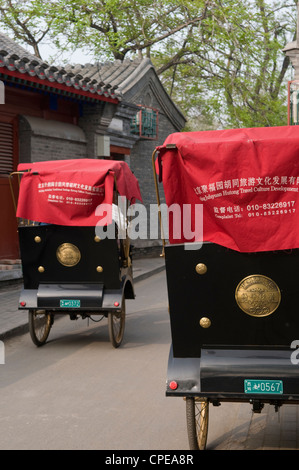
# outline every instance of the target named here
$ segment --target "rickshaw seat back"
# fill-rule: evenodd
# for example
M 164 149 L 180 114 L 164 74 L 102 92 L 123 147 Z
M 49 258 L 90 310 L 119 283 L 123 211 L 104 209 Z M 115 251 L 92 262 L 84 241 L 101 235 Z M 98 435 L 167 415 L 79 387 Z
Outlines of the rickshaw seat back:
M 249 253 L 242 253 L 211 243 L 203 243 L 201 248 L 191 250 L 185 249 L 184 245 L 165 245 L 165 255 L 171 328 L 174 357 L 201 357 L 201 349 L 214 348 L 241 349 L 245 347 L 250 349 L 277 348 L 288 349 L 296 338 L 299 329 L 298 294 L 299 250 Z
M 102 284 L 107 289 L 120 289 L 120 260 L 117 240 L 108 238 L 101 240 L 95 238 L 95 227 L 83 227 L 48 225 L 36 225 L 19 227 L 19 237 L 22 262 L 24 285 L 24 289 L 38 289 L 40 285 L 62 284 L 67 285 L 86 284 Z

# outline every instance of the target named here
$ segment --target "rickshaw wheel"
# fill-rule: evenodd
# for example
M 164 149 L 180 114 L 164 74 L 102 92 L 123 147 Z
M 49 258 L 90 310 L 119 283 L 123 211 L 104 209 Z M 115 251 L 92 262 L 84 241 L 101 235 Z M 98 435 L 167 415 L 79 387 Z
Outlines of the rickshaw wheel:
M 186 397 L 186 407 L 187 429 L 190 450 L 205 450 L 207 441 L 208 428 L 209 412 L 209 403 L 206 399 L 202 399 L 191 397 Z
M 111 311 L 108 315 L 108 321 L 109 337 L 112 344 L 115 348 L 119 347 L 123 339 L 125 326 L 125 317 L 126 313 L 125 304 L 125 298 L 123 298 L 122 303 L 122 307 L 121 312 L 117 313 L 112 313 Z
M 48 313 L 43 310 L 36 310 L 38 311 L 29 310 L 29 316 L 28 314 L 29 324 L 29 331 L 31 338 L 33 342 L 36 346 L 42 346 L 46 341 L 53 323 L 52 314 Z

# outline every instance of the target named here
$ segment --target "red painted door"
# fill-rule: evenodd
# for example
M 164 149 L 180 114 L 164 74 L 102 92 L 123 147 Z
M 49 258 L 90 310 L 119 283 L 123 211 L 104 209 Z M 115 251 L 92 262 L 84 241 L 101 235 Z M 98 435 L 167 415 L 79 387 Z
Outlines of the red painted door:
M 19 250 L 17 230 L 17 222 L 15 214 L 15 209 L 11 192 L 8 175 L 12 172 L 16 170 L 18 159 L 18 121 L 16 116 L 2 113 L 0 109 L 0 259 L 12 259 L 19 258 Z M 15 177 L 13 182 L 15 194 L 17 194 L 17 178 Z

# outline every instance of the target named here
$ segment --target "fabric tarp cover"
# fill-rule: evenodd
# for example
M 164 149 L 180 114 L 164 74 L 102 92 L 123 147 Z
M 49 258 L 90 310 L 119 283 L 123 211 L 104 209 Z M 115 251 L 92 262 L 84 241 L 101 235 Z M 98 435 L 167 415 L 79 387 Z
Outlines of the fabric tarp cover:
M 183 232 L 180 238 L 174 238 L 171 222 L 169 228 L 169 243 L 180 243 L 198 241 L 209 241 L 242 252 L 256 252 L 299 248 L 299 126 L 282 126 L 277 127 L 238 129 L 181 133 L 176 133 L 169 136 L 161 147 L 157 147 L 158 157 L 156 164 L 160 181 L 163 181 L 166 203 L 168 207 L 177 204 L 183 210 L 183 204 L 193 207 L 203 204 L 203 233 L 200 240 L 196 234 L 192 240 L 184 238 Z M 195 228 L 194 221 L 194 211 L 192 210 L 191 227 Z
M 138 181 L 126 163 L 121 161 L 88 159 L 70 159 L 22 164 L 18 165 L 18 171 L 24 171 L 21 180 L 17 211 L 17 217 L 45 223 L 51 223 L 59 225 L 78 226 L 95 226 L 100 223 L 101 213 L 97 208 L 101 207 L 105 204 L 112 205 L 113 201 L 113 191 L 115 182 L 118 194 L 125 197 L 132 205 L 137 199 L 142 201 Z M 103 220 L 107 221 L 111 215 L 104 217 L 104 213 L 102 213 Z

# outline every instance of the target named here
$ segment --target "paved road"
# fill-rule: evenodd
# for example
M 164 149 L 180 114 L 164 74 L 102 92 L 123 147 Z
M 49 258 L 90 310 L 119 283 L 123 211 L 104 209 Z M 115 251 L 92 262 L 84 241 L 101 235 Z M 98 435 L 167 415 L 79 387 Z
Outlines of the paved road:
M 51 449 L 136 450 L 188 450 L 185 420 L 185 404 L 181 398 L 165 398 L 165 385 L 170 336 L 165 276 L 164 272 L 136 284 L 136 300 L 127 302 L 127 320 L 124 345 L 116 350 L 110 345 L 106 320 L 88 325 L 86 320 L 73 322 L 65 318 L 55 323 L 47 344 L 41 348 L 35 347 L 27 334 L 5 341 L 5 365 L 0 365 L 0 449 L 28 449 L 47 450 Z M 208 440 L 208 449 L 220 450 L 229 449 L 298 449 L 298 427 L 299 419 L 297 406 L 284 406 L 279 414 L 275 414 L 273 409 L 266 407 L 260 415 L 252 415 L 250 405 L 223 404 L 218 408 L 211 407 L 211 413 Z
M 28 335 L 20 336 L 5 342 L 5 365 L 0 365 L 1 380 L 0 399 L 0 449 L 165 449 L 188 448 L 184 425 L 184 407 L 182 401 L 165 399 L 165 380 L 170 337 L 164 272 L 136 285 L 137 300 L 127 302 L 127 319 L 124 345 L 116 350 L 109 343 L 107 323 L 105 319 L 100 323 L 82 321 L 58 320 L 54 325 L 47 344 L 40 348 L 34 347 Z M 175 433 L 172 427 L 176 422 Z

